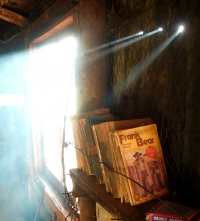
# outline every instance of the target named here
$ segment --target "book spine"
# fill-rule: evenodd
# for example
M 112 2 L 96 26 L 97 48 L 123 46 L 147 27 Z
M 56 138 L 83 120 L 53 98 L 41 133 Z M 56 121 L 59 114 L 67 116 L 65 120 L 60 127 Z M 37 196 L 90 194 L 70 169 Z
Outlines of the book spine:
M 109 115 L 90 115 L 85 117 L 86 119 L 86 123 L 89 124 L 99 124 L 105 122 L 111 121 L 115 121 L 119 120 L 119 117 L 114 116 L 111 114 L 107 114 Z
M 71 116 L 70 118 L 71 120 L 84 118 L 85 116 L 92 115 L 105 115 L 110 114 L 110 109 L 108 108 L 102 108 L 94 110 L 93 110 L 86 112 L 79 113 Z
M 95 125 L 95 130 L 96 128 L 97 135 L 99 142 L 99 152 L 100 152 L 104 167 L 104 169 L 107 181 L 110 187 L 110 191 L 112 194 L 114 198 L 120 198 L 121 196 L 118 187 L 119 184 L 118 179 L 118 174 L 114 173 L 114 170 L 116 170 L 116 166 L 114 164 L 113 154 L 111 150 L 111 146 L 109 140 L 108 130 L 107 126 L 107 122 L 104 122 L 104 123 L 97 125 Z
M 128 167 L 125 160 L 122 152 L 121 151 L 121 150 L 118 138 L 117 133 L 114 132 L 113 135 L 114 138 L 113 138 L 117 145 L 116 150 L 117 157 L 119 162 L 122 162 L 120 163 L 121 173 L 128 177 L 130 177 L 128 170 Z M 132 181 L 130 179 L 123 177 L 124 182 L 127 190 L 127 192 L 129 199 L 131 205 L 135 205 L 137 204 L 134 198 L 134 191 L 132 185 Z
M 84 121 L 83 119 L 79 119 L 78 122 L 78 127 L 80 132 L 80 136 L 82 140 L 82 144 L 84 152 L 83 151 L 84 163 L 86 167 L 86 172 L 89 176 L 90 175 L 94 174 L 94 171 L 92 162 L 89 156 L 88 146 L 87 141 L 85 136 L 84 127 Z
M 102 158 L 99 147 L 99 143 L 96 131 L 95 129 L 95 125 L 92 125 L 92 131 L 94 136 L 95 144 L 97 150 L 98 156 L 99 161 L 102 162 L 103 162 L 102 159 Z M 107 183 L 106 176 L 104 168 L 104 164 L 103 163 L 100 163 L 100 165 L 102 176 L 102 180 L 105 185 L 107 193 L 108 192 L 109 192 L 108 184 Z
M 113 140 L 113 135 L 111 131 L 110 130 L 109 135 L 111 144 L 111 148 L 113 148 L 113 151 L 116 164 L 116 169 L 118 173 L 121 173 L 121 171 L 118 159 L 116 152 L 116 144 L 114 138 Z M 120 191 L 120 195 L 121 203 L 122 203 L 127 200 L 124 199 L 126 198 L 125 195 L 126 197 L 126 192 L 123 180 L 123 178 L 120 174 L 119 177 L 119 181 L 118 181 L 120 184 L 122 190 L 123 188 L 123 191 Z
M 85 128 L 86 137 L 87 135 L 88 145 L 90 149 L 90 155 L 94 156 L 97 155 L 98 155 L 98 151 L 96 147 L 95 142 L 94 135 L 92 129 L 92 124 L 86 124 L 84 130 Z
M 98 152 L 94 139 L 94 135 L 92 129 L 92 125 L 90 124 L 86 124 L 84 128 L 85 130 L 86 137 L 88 141 L 89 153 L 90 156 L 94 167 L 94 172 L 96 176 L 96 178 L 99 184 L 102 184 L 103 182 L 103 178 L 101 169 L 100 164 L 98 153 Z
M 77 166 L 78 168 L 83 170 L 84 171 L 85 171 L 84 167 L 82 161 L 83 163 L 82 155 L 78 149 L 80 149 L 81 145 L 80 140 L 78 134 L 77 126 L 77 122 L 76 120 L 72 120 L 71 122 L 73 133 L 75 148 L 77 162 Z
M 108 161 L 108 165 L 110 168 L 111 169 L 107 171 L 109 181 L 111 185 L 113 197 L 116 198 L 121 198 L 122 194 L 122 189 L 120 179 L 120 175 L 118 174 L 117 167 L 114 155 L 114 151 L 113 147 L 112 142 L 110 139 L 109 132 L 109 125 L 108 127 L 109 122 L 106 122 L 104 125 L 104 129 L 106 133 L 106 139 L 104 142 L 104 144 L 107 150 L 106 149 L 107 155 L 108 155 L 110 160 Z M 112 125 L 112 122 L 111 123 Z
M 113 146 L 116 156 L 119 168 L 119 171 L 123 176 L 119 176 L 121 177 L 121 182 L 123 187 L 124 199 L 126 203 L 130 203 L 131 205 L 135 205 L 134 204 L 130 190 L 128 184 L 128 179 L 125 177 L 124 176 L 128 176 L 127 175 L 124 167 L 124 165 L 120 151 L 119 146 L 117 143 L 117 140 L 114 133 L 112 132 L 110 132 L 110 137 L 113 143 Z
M 98 149 L 99 158 L 102 163 L 101 165 L 103 177 L 103 180 L 105 184 L 106 190 L 108 192 L 112 192 L 111 186 L 107 175 L 105 163 L 106 163 L 103 157 L 102 148 L 101 150 L 102 144 L 102 142 L 100 138 L 100 134 L 99 125 L 93 125 L 93 129 L 95 136 L 96 146 Z
M 124 189 L 122 185 L 122 179 L 121 175 L 117 174 L 120 172 L 119 167 L 118 158 L 116 157 L 115 148 L 115 143 L 113 143 L 114 141 L 113 142 L 111 136 L 108 131 L 109 139 L 109 148 L 112 153 L 113 159 L 113 167 L 116 172 L 117 172 L 116 174 L 116 178 L 115 182 L 117 186 L 116 189 L 117 187 L 118 194 L 118 198 L 122 199 L 123 202 L 124 196 Z M 117 179 L 117 183 L 116 181 Z
M 87 157 L 86 156 L 86 152 L 84 144 L 83 139 L 81 132 L 80 127 L 78 120 L 74 119 L 76 120 L 72 120 L 73 131 L 75 144 L 76 150 L 76 154 L 79 167 L 78 165 L 78 167 L 88 174 L 92 173 L 90 171 L 90 170 Z

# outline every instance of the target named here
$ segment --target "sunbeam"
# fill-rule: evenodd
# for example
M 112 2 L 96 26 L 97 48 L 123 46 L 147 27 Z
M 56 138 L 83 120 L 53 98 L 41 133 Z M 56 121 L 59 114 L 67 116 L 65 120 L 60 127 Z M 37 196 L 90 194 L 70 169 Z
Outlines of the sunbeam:
M 180 27 L 179 25 L 178 32 L 179 33 L 180 33 L 184 31 L 184 26 L 182 24 Z
M 141 31 L 137 33 L 123 38 L 110 42 L 106 44 L 101 45 L 97 47 L 91 49 L 84 52 L 83 55 L 87 55 L 88 54 L 96 51 L 99 50 L 103 49 L 108 47 L 119 43 L 123 41 L 126 41 L 127 40 L 143 34 L 143 31 Z
M 91 53 L 86 55 L 90 55 L 92 55 L 87 58 L 87 56 L 85 61 L 93 61 L 101 58 L 107 55 L 124 48 L 128 47 L 128 46 L 137 42 L 145 38 L 157 33 L 161 31 L 160 28 L 148 33 L 147 33 L 143 35 L 143 31 L 142 31 L 137 34 L 139 36 L 135 38 L 129 36 L 129 37 L 124 38 L 111 42 L 112 44 L 108 43 L 107 45 L 106 43 L 106 49 L 98 52 L 98 54 L 93 54 Z M 91 49 L 92 52 L 95 52 L 94 49 Z M 99 50 L 101 46 L 99 46 L 98 49 Z M 104 46 L 103 44 L 103 50 L 105 47 Z M 113 45 L 113 47 L 108 47 L 111 46 Z M 83 56 L 85 55 L 84 53 Z
M 145 59 L 138 64 L 134 69 L 128 76 L 126 80 L 125 80 L 123 84 L 121 84 L 121 90 L 124 86 L 127 91 L 130 86 L 130 85 L 135 84 L 140 75 L 144 72 L 145 69 L 149 67 L 152 62 L 154 61 L 175 38 L 180 32 L 179 30 L 173 34 L 157 48 Z

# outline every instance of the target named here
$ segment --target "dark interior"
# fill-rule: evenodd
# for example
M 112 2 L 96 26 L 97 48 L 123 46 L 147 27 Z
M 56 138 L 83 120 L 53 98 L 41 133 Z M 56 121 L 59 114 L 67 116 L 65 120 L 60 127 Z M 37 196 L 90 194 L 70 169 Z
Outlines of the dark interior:
M 17 1 L 11 0 L 1 0 L 0 13 L 0 94 L 24 94 L 26 99 L 24 108 L 0 107 L 0 123 L 1 127 L 0 138 L 0 175 L 1 194 L 2 210 L 6 211 L 12 199 L 11 195 L 17 195 L 18 199 L 13 204 L 10 214 L 16 214 L 5 221 L 18 217 L 26 217 L 26 220 L 32 220 L 36 213 L 39 200 L 43 190 L 35 188 L 35 183 L 29 183 L 31 188 L 37 193 L 28 204 L 27 199 L 27 186 L 31 172 L 29 157 L 31 157 L 31 127 L 28 113 L 29 105 L 27 93 L 28 90 L 25 77 L 26 68 L 29 60 L 29 44 L 36 38 L 42 35 L 68 13 L 76 8 L 76 35 L 80 41 L 79 53 L 104 44 L 118 40 L 142 31 L 149 33 L 162 27 L 163 31 L 144 38 L 136 42 L 125 40 L 110 46 L 108 51 L 102 56 L 102 50 L 98 50 L 87 56 L 79 57 L 77 63 L 76 81 L 77 85 L 77 111 L 81 112 L 107 106 L 114 114 L 122 119 L 142 118 L 150 117 L 157 126 L 166 165 L 170 192 L 174 193 L 181 200 L 195 207 L 200 207 L 200 149 L 198 145 L 200 145 L 200 107 L 199 103 L 200 95 L 199 89 L 200 83 L 199 66 L 200 50 L 199 35 L 200 31 L 199 0 L 189 0 L 132 0 L 93 1 L 89 4 L 83 0 L 77 1 L 70 0 L 66 1 L 57 0 L 21 0 Z M 52 212 L 48 205 L 43 205 L 43 215 L 38 215 L 38 219 L 47 220 Z M 184 32 L 177 33 L 178 25 L 184 25 Z M 18 209 L 14 208 L 20 202 L 25 202 L 23 208 Z M 23 52 L 27 55 L 21 59 L 15 55 Z M 67 29 L 67 33 L 74 29 L 71 27 Z

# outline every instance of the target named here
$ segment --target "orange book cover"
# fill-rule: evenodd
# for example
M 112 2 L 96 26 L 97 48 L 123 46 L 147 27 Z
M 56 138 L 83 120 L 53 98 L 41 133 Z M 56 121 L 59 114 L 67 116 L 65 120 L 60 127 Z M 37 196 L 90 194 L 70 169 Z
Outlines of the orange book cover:
M 152 124 L 150 125 L 144 126 L 123 130 L 115 131 L 114 134 L 117 145 L 120 150 L 122 158 L 125 173 L 125 175 L 131 179 L 127 179 L 129 184 L 130 191 L 133 198 L 133 204 L 136 205 L 150 200 L 155 198 L 155 194 L 158 197 L 162 196 L 168 193 L 168 184 L 166 170 L 162 150 L 158 134 L 156 124 Z

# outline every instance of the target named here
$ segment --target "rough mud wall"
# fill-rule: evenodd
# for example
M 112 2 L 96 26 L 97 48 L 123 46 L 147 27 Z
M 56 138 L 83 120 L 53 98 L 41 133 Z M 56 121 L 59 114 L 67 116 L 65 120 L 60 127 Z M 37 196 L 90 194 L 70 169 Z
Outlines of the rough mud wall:
M 172 0 L 147 0 L 133 1 L 129 0 L 123 1 L 118 0 L 111 3 L 109 7 L 109 35 L 110 41 L 115 40 L 138 33 L 141 29 L 145 33 L 153 31 L 162 26 L 164 30 L 120 49 L 115 50 L 115 45 L 112 53 L 113 69 L 112 85 L 113 91 L 113 102 L 112 107 L 114 113 L 124 119 L 147 117 L 151 117 L 153 121 L 157 124 L 167 167 L 169 183 L 171 191 L 178 191 L 183 198 L 199 205 L 200 192 L 198 187 L 200 186 L 200 151 L 199 147 L 200 139 L 200 120 L 199 115 L 200 111 L 199 100 L 200 93 L 198 89 L 200 85 L 199 69 L 200 47 L 198 36 L 200 29 L 200 18 L 197 11 L 198 5 L 198 0 L 189 1 L 183 0 L 178 1 Z M 185 25 L 185 31 L 179 34 L 167 45 L 167 41 L 176 31 L 180 24 Z

